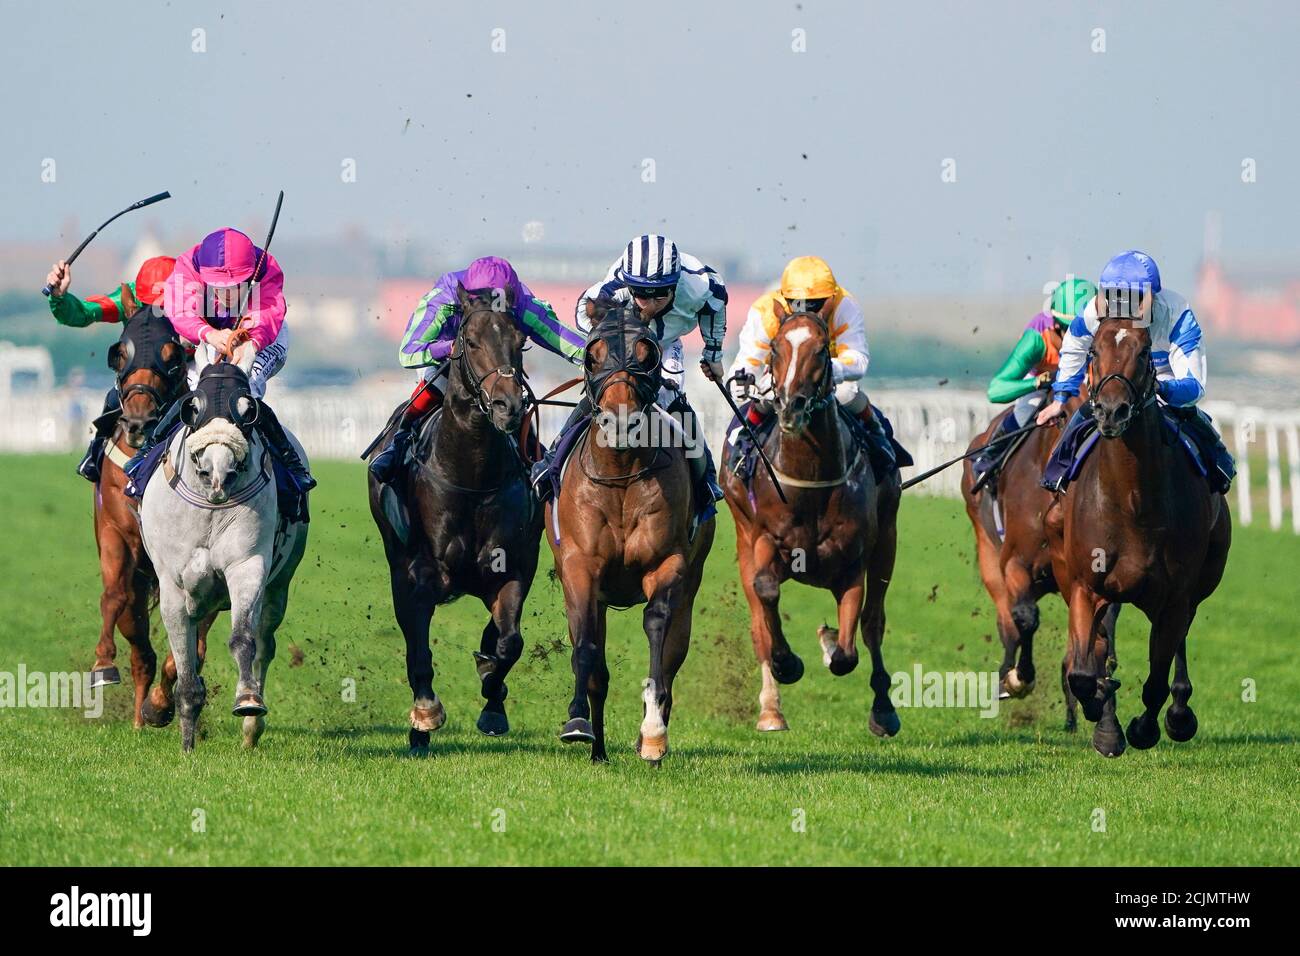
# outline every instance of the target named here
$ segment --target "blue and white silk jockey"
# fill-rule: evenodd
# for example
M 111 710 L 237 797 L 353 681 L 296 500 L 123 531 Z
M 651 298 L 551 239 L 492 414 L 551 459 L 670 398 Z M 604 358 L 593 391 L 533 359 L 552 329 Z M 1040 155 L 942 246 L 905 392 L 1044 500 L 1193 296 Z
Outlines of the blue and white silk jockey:
M 1156 394 L 1165 413 L 1177 419 L 1183 431 L 1195 442 L 1208 469 L 1207 479 L 1215 490 L 1226 493 L 1235 474 L 1235 465 L 1208 416 L 1196 406 L 1205 393 L 1206 363 L 1201 328 L 1185 296 L 1162 287 L 1158 266 L 1149 255 L 1132 249 L 1114 257 L 1104 268 L 1098 284 L 1100 291 L 1072 321 L 1062 343 L 1060 364 L 1052 389 L 1054 399 L 1037 414 L 1039 425 L 1059 417 L 1068 398 L 1078 395 L 1086 373 L 1089 352 L 1100 323 L 1097 298 L 1106 297 L 1108 314 L 1136 316 L 1142 296 L 1152 296 L 1149 331 L 1157 380 Z M 1044 471 L 1042 486 L 1053 491 L 1064 491 L 1073 458 L 1085 428 L 1092 422 L 1085 404 L 1071 417 Z M 1108 307 L 1113 302 L 1124 312 Z

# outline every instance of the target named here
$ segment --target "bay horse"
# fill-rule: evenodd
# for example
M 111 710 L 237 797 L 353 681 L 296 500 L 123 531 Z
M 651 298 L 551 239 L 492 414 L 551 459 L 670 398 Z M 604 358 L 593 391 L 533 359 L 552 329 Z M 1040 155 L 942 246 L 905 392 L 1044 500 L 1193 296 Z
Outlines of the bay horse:
M 119 340 L 108 349 L 107 364 L 114 373 L 121 410 L 106 448 L 94 496 L 94 530 L 103 588 L 100 603 L 102 622 L 91 679 L 93 687 L 116 684 L 121 680 L 116 664 L 115 629 L 130 643 L 134 689 L 133 724 L 161 726 L 169 721 L 171 689 L 175 679 L 175 661 L 168 655 L 161 684 L 150 692 L 156 673 L 156 656 L 150 641 L 149 610 L 158 585 L 141 537 L 137 502 L 125 493 L 128 478 L 122 468 L 145 442 L 151 429 L 182 390 L 186 381 L 186 354 L 168 319 L 136 300 L 129 285 L 122 285 L 123 328 Z M 202 629 L 204 643 L 209 620 Z
M 886 593 L 893 574 L 897 543 L 896 519 L 902 491 L 897 469 L 878 484 L 871 463 L 841 419 L 834 392 L 830 332 L 820 314 L 787 311 L 779 301 L 775 305 L 780 324 L 772 342 L 769 361 L 777 426 L 763 444 L 789 501 L 783 502 L 765 469 L 755 469 L 749 486 L 735 473 L 725 452 L 721 483 L 735 520 L 740 578 L 750 610 L 752 640 L 762 674 L 757 730 L 778 731 L 789 729 L 781 708 L 779 685 L 796 683 L 803 675 L 803 663 L 785 639 L 779 605 L 781 583 L 791 579 L 832 592 L 838 606 L 837 627 L 818 628 L 824 664 L 838 677 L 850 673 L 857 665 L 856 635 L 860 625 L 872 662 L 870 685 L 874 694 L 868 725 L 876 736 L 893 737 L 902 725 L 889 694 L 891 679 L 882 656 Z
M 655 333 L 632 307 L 603 297 L 588 304 L 588 314 L 593 320 L 584 355 L 584 389 L 594 417 L 568 458 L 553 507 L 546 512 L 547 536 L 563 591 L 571 643 L 575 688 L 560 739 L 570 743 L 590 743 L 593 763 L 607 760 L 603 714 L 611 676 L 606 661 L 606 617 L 609 606 L 627 608 L 644 602 L 643 625 L 649 645 L 649 675 L 643 683 L 643 717 L 635 748 L 642 759 L 656 766 L 667 755 L 673 681 L 689 650 L 693 607 L 716 528 L 712 515 L 699 523 L 692 538 L 693 495 L 686 444 L 656 404 L 662 385 L 662 351 Z
M 1197 732 L 1197 720 L 1187 701 L 1193 692 L 1187 669 L 1186 638 L 1198 606 L 1219 586 L 1232 540 L 1228 504 L 1191 465 L 1177 438 L 1169 434 L 1156 400 L 1157 379 L 1147 318 L 1104 318 L 1092 342 L 1088 367 L 1090 404 L 1101 438 L 1047 518 L 1048 535 L 1053 539 L 1053 571 L 1070 608 L 1066 678 L 1087 719 L 1096 723 L 1092 745 L 1103 756 L 1119 756 L 1125 750 L 1125 736 L 1115 713 L 1114 638 L 1101 625 L 1110 606 L 1131 603 L 1144 611 L 1152 625 L 1149 640 L 1150 671 L 1142 690 L 1144 711 L 1128 725 L 1127 741 L 1142 750 L 1154 746 L 1161 735 L 1157 718 L 1172 689 L 1173 702 L 1165 714 L 1165 729 L 1174 741 L 1189 741 Z M 1149 315 L 1151 296 L 1144 296 L 1141 315 Z M 1171 689 L 1168 672 L 1174 661 L 1177 667 Z M 1099 313 L 1106 301 L 1098 296 Z
M 510 293 L 502 300 L 457 286 L 460 324 L 449 360 L 448 384 L 440 411 L 434 413 L 413 445 L 414 455 L 404 474 L 410 530 L 398 526 L 384 504 L 385 485 L 370 474 L 369 497 L 372 514 L 381 534 L 388 563 L 395 616 L 406 643 L 407 678 L 413 693 L 409 740 L 412 751 L 427 749 L 431 733 L 445 724 L 445 707 L 431 685 L 434 675 L 428 634 L 436 608 L 469 593 L 481 600 L 490 615 L 474 657 L 485 702 L 476 724 L 479 731 L 491 737 L 508 733 L 506 678 L 525 646 L 520 629 L 521 614 L 536 571 L 542 525 L 541 508 L 533 494 L 516 439 L 531 397 L 523 372 L 524 335 L 513 319 L 515 304 Z
M 1034 690 L 1036 679 L 1032 642 L 1041 621 L 1038 603 L 1044 595 L 1059 593 L 1044 519 L 1055 497 L 1039 484 L 1043 469 L 1060 434 L 1060 421 L 1053 427 L 1040 427 L 1011 440 L 996 476 L 980 486 L 969 459 L 964 463 L 960 489 L 974 532 L 979 573 L 996 611 L 998 633 L 1005 652 L 999 669 L 1002 697 L 1024 698 Z M 984 446 L 998 437 L 1014 408 L 1009 408 L 995 417 L 987 429 L 973 439 L 968 450 Z M 1066 680 L 1066 662 L 1063 657 L 1060 674 L 1065 703 L 1065 728 L 1073 731 L 1077 727 L 1076 703 Z M 1116 604 L 1101 623 L 1107 634 L 1113 636 L 1119 608 Z M 1066 405 L 1067 416 L 1073 413 L 1080 401 L 1076 398 Z M 999 537 L 997 515 L 1000 514 L 1003 527 Z

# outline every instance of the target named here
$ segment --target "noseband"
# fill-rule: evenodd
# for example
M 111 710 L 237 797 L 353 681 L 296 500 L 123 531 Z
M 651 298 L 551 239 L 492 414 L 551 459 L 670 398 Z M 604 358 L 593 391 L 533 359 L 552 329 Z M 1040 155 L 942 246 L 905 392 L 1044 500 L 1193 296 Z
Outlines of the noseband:
M 1157 397 L 1156 386 L 1157 379 L 1153 357 L 1148 356 L 1144 388 L 1140 389 L 1132 379 L 1120 372 L 1109 373 L 1101 378 L 1095 386 L 1090 385 L 1087 403 L 1088 415 L 1094 415 L 1097 407 L 1096 398 L 1104 387 L 1112 381 L 1118 381 L 1124 386 L 1128 393 L 1133 412 L 1119 427 L 1119 434 L 1123 433 L 1136 418 L 1138 414 L 1154 403 Z M 1089 350 L 1088 360 L 1090 367 L 1096 355 L 1095 346 Z
M 453 346 L 452 358 L 457 364 L 462 377 L 469 387 L 471 400 L 478 411 L 500 431 L 504 431 L 497 426 L 491 415 L 491 396 L 488 383 L 495 378 L 518 380 L 527 397 L 526 405 L 534 402 L 534 396 L 523 369 L 508 365 L 500 365 L 479 376 L 468 359 L 468 353 L 464 339 L 471 317 L 496 312 L 488 306 L 468 311 L 463 318 Z

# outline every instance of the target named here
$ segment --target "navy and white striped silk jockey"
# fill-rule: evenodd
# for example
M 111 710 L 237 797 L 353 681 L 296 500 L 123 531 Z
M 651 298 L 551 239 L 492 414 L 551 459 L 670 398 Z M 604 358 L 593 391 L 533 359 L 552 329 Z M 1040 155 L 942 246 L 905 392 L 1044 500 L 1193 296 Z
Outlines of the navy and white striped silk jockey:
M 672 241 L 660 235 L 643 235 L 630 241 L 622 255 L 611 266 L 603 280 L 591 286 L 579 297 L 575 310 L 576 326 L 585 333 L 590 332 L 590 321 L 586 313 L 586 302 L 604 295 L 625 303 L 633 298 L 628 286 L 647 288 L 674 288 L 674 297 L 670 306 L 651 320 L 662 346 L 664 358 L 664 375 L 680 388 L 684 381 L 684 364 L 680 338 L 698 327 L 704 341 L 703 360 L 720 364 L 726 325 L 727 291 L 722 278 L 715 270 L 695 257 L 680 252 Z

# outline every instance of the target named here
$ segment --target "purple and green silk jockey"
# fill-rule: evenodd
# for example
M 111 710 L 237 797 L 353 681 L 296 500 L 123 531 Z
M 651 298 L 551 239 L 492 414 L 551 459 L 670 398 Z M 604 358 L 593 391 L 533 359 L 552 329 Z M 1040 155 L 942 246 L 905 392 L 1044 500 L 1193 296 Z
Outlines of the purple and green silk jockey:
M 573 362 L 581 361 L 586 341 L 582 335 L 559 322 L 550 304 L 536 297 L 520 279 L 507 261 L 496 256 L 476 259 L 467 269 L 447 273 L 441 276 L 434 288 L 419 301 L 409 321 L 399 352 L 399 362 L 406 368 L 419 368 L 440 363 L 450 355 L 461 322 L 456 295 L 458 284 L 468 291 L 502 290 L 508 301 L 514 302 L 514 317 L 517 327 L 536 344 Z

